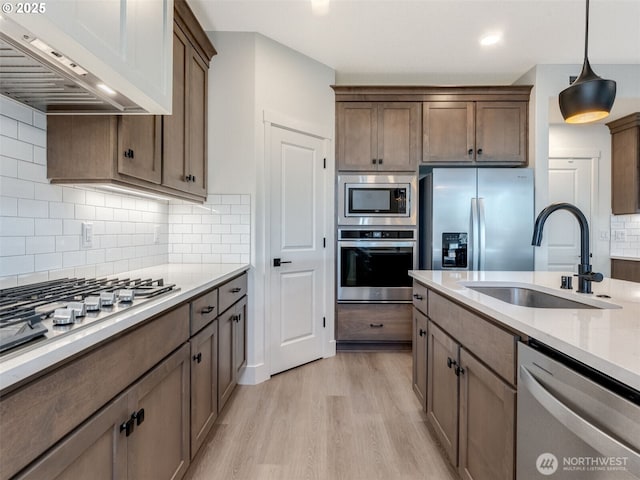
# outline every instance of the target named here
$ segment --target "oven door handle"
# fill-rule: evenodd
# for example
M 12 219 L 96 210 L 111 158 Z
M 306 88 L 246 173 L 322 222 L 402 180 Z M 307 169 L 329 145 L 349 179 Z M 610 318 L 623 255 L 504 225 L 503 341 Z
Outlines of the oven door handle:
M 347 241 L 339 240 L 338 243 L 339 247 L 411 247 L 415 248 L 416 244 L 416 241 L 351 241 Z
M 640 474 L 640 454 L 585 419 L 575 412 L 544 388 L 522 364 L 520 370 L 521 383 L 542 406 L 558 421 L 575 435 L 604 456 L 613 457 L 627 457 L 626 467 L 631 474 L 636 475 Z

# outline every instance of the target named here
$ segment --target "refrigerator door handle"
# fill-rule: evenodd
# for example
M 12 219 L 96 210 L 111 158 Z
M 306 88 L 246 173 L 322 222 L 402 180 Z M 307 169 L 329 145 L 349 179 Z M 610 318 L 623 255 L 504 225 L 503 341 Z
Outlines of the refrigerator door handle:
M 477 270 L 483 270 L 485 261 L 486 249 L 486 234 L 485 213 L 485 209 L 484 198 L 477 198 L 478 208 L 478 266 Z
M 468 269 L 471 270 L 479 270 L 479 242 L 478 244 L 479 234 L 478 198 L 473 198 L 471 198 L 471 220 L 470 237 L 468 240 L 471 250 L 471 263 Z

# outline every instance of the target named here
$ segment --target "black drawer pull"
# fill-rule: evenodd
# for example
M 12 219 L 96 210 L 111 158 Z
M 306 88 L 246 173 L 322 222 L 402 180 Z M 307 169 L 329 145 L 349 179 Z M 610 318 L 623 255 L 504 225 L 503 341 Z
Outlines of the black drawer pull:
M 468 150 L 468 154 L 470 157 L 473 153 L 473 149 L 471 148 L 469 149 Z
M 455 371 L 456 376 L 459 376 L 464 374 L 465 373 L 465 369 L 462 367 L 456 366 Z
M 451 358 L 449 356 L 447 359 L 447 364 L 448 368 L 452 368 L 452 366 L 456 366 L 457 364 L 457 362 Z
M 201 363 L 202 359 L 202 354 L 201 352 L 193 356 L 193 360 L 197 363 Z
M 483 151 L 482 147 L 481 149 L 480 147 L 477 151 L 478 156 L 479 155 L 482 155 Z
M 201 314 L 208 314 L 212 312 L 215 308 L 215 306 L 207 306 L 201 310 Z
M 423 336 L 427 334 L 427 332 L 425 330 L 421 329 L 419 329 L 419 336 Z
M 417 299 L 418 300 L 422 300 L 425 298 L 421 295 L 417 294 L 413 294 L 413 298 Z
M 129 158 L 133 159 L 134 157 L 134 151 L 131 149 L 127 149 L 126 151 L 125 149 L 124 156 L 125 158 Z
M 136 425 L 139 426 L 144 422 L 145 418 L 145 413 L 144 408 L 133 414 L 132 415 L 132 420 L 135 419 L 136 421 Z
M 242 289 L 239 287 L 235 287 L 230 290 L 230 293 L 237 293 L 241 291 Z
M 132 418 L 125 422 L 120 425 L 120 432 L 125 431 L 126 437 L 130 436 L 133 432 L 135 427 L 134 428 L 135 423 L 132 414 Z
M 381 328 L 385 325 L 381 323 L 379 324 L 375 324 L 371 323 L 370 326 L 372 328 Z

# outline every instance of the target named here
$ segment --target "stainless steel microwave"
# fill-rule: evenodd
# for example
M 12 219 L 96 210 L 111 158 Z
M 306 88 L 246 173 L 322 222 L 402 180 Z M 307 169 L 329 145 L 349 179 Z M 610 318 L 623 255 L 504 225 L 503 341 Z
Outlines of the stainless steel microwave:
M 417 181 L 416 176 L 408 175 L 339 175 L 338 180 L 338 225 L 345 225 L 349 226 L 360 225 L 370 226 L 374 225 L 394 225 L 415 226 L 417 219 L 416 210 L 417 202 Z

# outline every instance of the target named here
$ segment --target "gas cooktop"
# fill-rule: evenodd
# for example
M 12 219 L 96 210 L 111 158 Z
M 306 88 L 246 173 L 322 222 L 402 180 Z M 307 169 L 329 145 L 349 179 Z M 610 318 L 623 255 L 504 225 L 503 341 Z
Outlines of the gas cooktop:
M 155 279 L 105 278 L 101 279 L 66 278 L 5 289 L 0 289 L 0 353 L 16 350 L 18 347 L 50 339 L 122 312 L 156 297 L 178 289 L 174 284 L 165 284 L 163 279 Z

